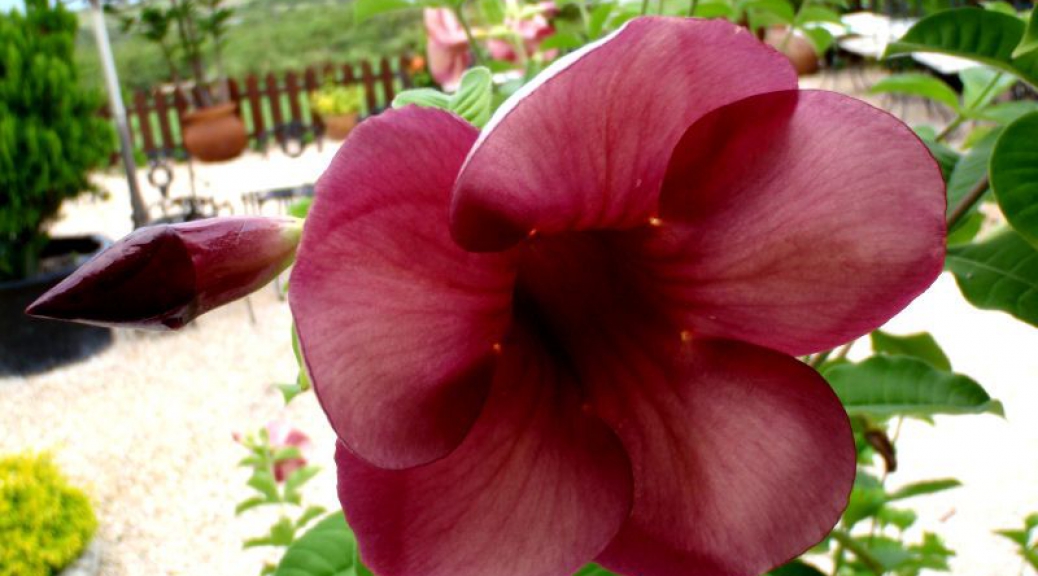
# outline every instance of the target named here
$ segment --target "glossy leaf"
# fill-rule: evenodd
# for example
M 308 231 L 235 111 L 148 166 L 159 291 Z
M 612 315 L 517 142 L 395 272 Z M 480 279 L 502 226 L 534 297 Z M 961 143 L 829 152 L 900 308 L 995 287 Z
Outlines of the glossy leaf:
M 1005 128 L 995 146 L 990 159 L 990 174 L 991 184 L 1001 209 L 1009 222 L 1018 233 L 1038 248 L 1038 111 L 1022 117 Z
M 942 80 L 931 75 L 919 73 L 908 73 L 889 76 L 875 83 L 870 89 L 870 93 L 893 93 L 924 97 L 944 104 L 955 110 L 959 110 L 959 98 L 955 90 Z
M 935 52 L 967 58 L 1013 74 L 1033 85 L 1038 85 L 1038 52 L 1032 52 L 1015 59 L 1012 54 L 1024 35 L 1024 24 L 1020 19 L 997 12 L 973 8 L 961 8 L 939 12 L 921 19 L 898 41 L 890 44 L 884 54 L 885 58 L 917 52 Z
M 972 241 L 979 233 L 984 223 L 985 219 L 984 214 L 978 211 L 974 211 L 964 217 L 947 236 L 947 246 L 953 246 L 968 243 Z
M 1038 9 L 1032 9 L 1023 37 L 1018 45 L 1014 50 L 1012 57 L 1020 57 L 1038 50 Z
M 970 112 L 969 116 L 974 116 L 989 105 L 992 101 L 1006 92 L 1017 83 L 1017 79 L 1012 75 L 984 66 L 977 66 L 960 72 L 959 77 L 963 84 L 963 108 Z
M 982 242 L 949 247 L 945 267 L 953 273 L 961 291 L 969 302 L 978 308 L 1004 311 L 1027 323 L 1038 326 L 1038 250 L 1013 230 L 1007 229 Z
M 602 34 L 605 25 L 615 6 L 613 2 L 603 2 L 595 6 L 591 11 L 587 30 L 589 37 L 593 40 L 599 38 Z
M 959 480 L 952 478 L 947 479 L 941 479 L 922 481 L 909 484 L 902 487 L 888 496 L 888 501 L 894 501 L 924 495 L 932 494 L 959 487 L 963 484 Z
M 831 32 L 823 27 L 808 27 L 800 30 L 811 43 L 817 54 L 824 54 L 831 46 L 835 40 Z
M 995 122 L 1001 124 L 1008 124 L 1029 113 L 1038 111 L 1038 102 L 1032 101 L 1025 100 L 1017 101 L 1003 102 L 991 105 L 976 114 L 976 118 Z
M 981 386 L 967 376 L 939 370 L 924 361 L 904 356 L 874 356 L 860 363 L 836 366 L 825 371 L 824 375 L 850 415 L 861 414 L 879 417 L 900 416 L 930 416 L 938 414 L 966 414 L 991 413 L 1003 415 L 1002 404 L 991 398 Z
M 482 128 L 490 118 L 492 99 L 492 77 L 490 71 L 484 67 L 477 67 L 469 70 L 462 76 L 458 90 L 450 98 L 449 109 L 478 128 Z
M 359 576 L 354 559 L 357 546 L 354 535 L 347 525 L 344 516 L 341 512 L 336 512 L 320 521 L 289 546 L 277 567 L 274 576 Z
M 877 329 L 869 335 L 874 352 L 896 355 L 908 356 L 920 359 L 941 370 L 951 370 L 951 363 L 932 335 L 926 332 L 901 336 L 887 333 Z
M 1001 132 L 1000 128 L 994 130 L 980 141 L 957 163 L 948 180 L 947 188 L 948 204 L 947 209 L 949 216 L 969 194 L 987 175 L 989 161 L 996 142 Z M 970 213 L 976 209 L 976 203 L 970 210 Z
M 824 23 L 843 24 L 840 15 L 832 9 L 823 6 L 815 5 L 807 5 L 805 4 L 796 15 L 795 22 L 796 26 L 801 26 L 811 23 Z

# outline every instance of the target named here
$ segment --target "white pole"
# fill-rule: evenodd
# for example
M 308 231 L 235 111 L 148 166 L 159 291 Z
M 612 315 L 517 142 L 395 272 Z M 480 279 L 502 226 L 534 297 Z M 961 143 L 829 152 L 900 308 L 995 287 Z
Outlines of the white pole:
M 123 102 L 102 7 L 99 0 L 90 0 L 95 36 L 105 77 L 111 115 L 115 120 L 120 143 L 120 150 L 128 184 L 132 210 L 133 227 L 145 226 L 148 220 L 147 211 L 141 196 L 136 171 L 136 167 L 125 107 Z

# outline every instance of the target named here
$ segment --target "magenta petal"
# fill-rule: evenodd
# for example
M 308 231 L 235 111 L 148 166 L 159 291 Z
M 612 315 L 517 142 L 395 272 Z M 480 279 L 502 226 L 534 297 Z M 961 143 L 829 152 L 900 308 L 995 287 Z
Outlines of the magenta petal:
M 759 42 L 745 30 L 727 22 L 677 18 L 638 18 L 604 40 L 560 59 L 501 107 L 488 124 L 459 177 L 451 207 L 452 232 L 461 245 L 474 250 L 499 250 L 517 241 L 534 228 L 546 232 L 581 229 L 624 228 L 644 223 L 656 210 L 658 193 L 672 150 L 687 127 L 709 110 L 753 94 L 796 88 L 796 74 L 784 57 Z
M 486 409 L 464 442 L 446 458 L 422 467 L 396 471 L 371 467 L 340 446 L 336 454 L 339 477 L 339 495 L 349 523 L 358 536 L 363 561 L 379 576 L 567 576 L 596 556 L 607 545 L 629 513 L 631 497 L 631 467 L 617 438 L 602 422 L 582 410 L 577 385 L 529 336 L 513 334 L 505 348 Z
M 848 419 L 834 393 L 817 373 L 802 363 L 776 352 L 736 342 L 691 339 L 671 354 L 672 342 L 649 346 L 629 335 L 630 341 L 617 344 L 619 353 L 604 357 L 592 377 L 599 414 L 617 430 L 632 461 L 635 478 L 635 497 L 632 515 L 613 542 L 596 560 L 616 572 L 630 576 L 755 576 L 794 557 L 821 540 L 836 523 L 846 505 L 855 474 L 855 450 Z M 673 355 L 671 361 L 661 362 L 662 354 Z
M 679 324 L 697 334 L 746 341 L 795 355 L 831 348 L 878 327 L 928 287 L 942 270 L 945 232 L 945 194 L 940 170 L 920 140 L 902 123 L 886 113 L 854 99 L 830 92 L 784 92 L 755 96 L 717 110 L 690 128 L 675 151 L 660 200 L 662 222 L 642 259 L 661 298 Z
M 171 225 L 148 226 L 134 231 L 79 268 L 71 275 L 38 299 L 26 311 L 29 315 L 101 325 L 149 329 L 178 329 L 203 313 L 253 292 L 269 282 L 291 263 L 299 238 L 301 221 L 289 218 L 241 217 L 218 217 Z
M 476 418 L 486 397 L 494 361 L 494 345 L 502 339 L 509 323 L 513 272 L 510 260 L 498 255 L 473 255 L 458 248 L 450 238 L 446 217 L 449 194 L 454 177 L 477 134 L 472 126 L 444 111 L 410 107 L 386 112 L 359 125 L 341 149 L 318 184 L 316 200 L 310 210 L 291 281 L 290 301 L 308 370 L 321 403 L 339 437 L 358 455 L 376 465 L 391 468 L 414 466 L 439 458 L 457 446 Z

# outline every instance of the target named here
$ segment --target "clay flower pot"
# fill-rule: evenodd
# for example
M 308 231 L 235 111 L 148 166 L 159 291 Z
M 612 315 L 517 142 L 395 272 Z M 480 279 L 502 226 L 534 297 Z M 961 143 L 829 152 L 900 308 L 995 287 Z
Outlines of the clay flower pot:
M 182 121 L 184 146 L 193 157 L 205 162 L 213 162 L 229 160 L 239 156 L 249 143 L 244 123 L 236 112 L 236 104 L 231 102 L 198 109 L 185 115 Z
M 330 139 L 335 140 L 344 140 L 356 125 L 358 121 L 358 113 L 351 113 L 349 114 L 321 117 L 326 127 L 325 135 Z

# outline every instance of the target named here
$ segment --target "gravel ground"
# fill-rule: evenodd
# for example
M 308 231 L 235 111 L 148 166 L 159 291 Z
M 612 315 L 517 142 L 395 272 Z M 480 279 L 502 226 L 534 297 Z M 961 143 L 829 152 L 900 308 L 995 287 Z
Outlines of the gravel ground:
M 94 497 L 101 521 L 102 574 L 109 576 L 204 575 L 254 575 L 268 555 L 261 550 L 241 550 L 241 541 L 262 531 L 272 516 L 259 510 L 235 518 L 233 505 L 246 496 L 246 472 L 234 466 L 245 452 L 231 439 L 232 432 L 256 429 L 270 419 L 284 415 L 312 436 L 316 445 L 314 461 L 326 468 L 307 488 L 311 501 L 330 507 L 335 505 L 334 474 L 330 472 L 333 436 L 311 394 L 300 398 L 286 410 L 273 384 L 294 379 L 295 369 L 289 343 L 289 307 L 268 287 L 250 298 L 257 321 L 252 323 L 245 303 L 236 303 L 209 314 L 179 333 L 160 334 L 120 331 L 112 348 L 87 361 L 30 378 L 0 378 L 0 452 L 53 449 L 61 466 Z M 936 426 L 909 422 L 902 430 L 900 448 L 901 470 L 890 478 L 894 486 L 920 479 L 958 476 L 966 487 L 918 501 L 921 527 L 939 531 L 959 553 L 953 563 L 954 575 L 989 576 L 1021 573 L 1020 563 L 1009 546 L 990 531 L 1019 524 L 1025 514 L 1038 509 L 1038 429 L 1030 415 L 1038 413 L 1038 332 L 1002 314 L 975 310 L 962 300 L 948 275 L 887 327 L 897 334 L 929 329 L 945 347 L 957 369 L 974 377 L 1006 405 L 1007 419 L 989 416 L 938 418 Z M 244 191 L 312 182 L 331 158 L 331 146 L 320 153 L 312 148 L 299 159 L 252 154 L 230 164 L 197 167 L 202 194 L 234 202 Z M 55 232 L 102 231 L 115 238 L 130 230 L 125 186 L 118 173 L 97 175 L 97 182 L 112 194 L 107 201 L 85 200 L 68 203 Z M 187 194 L 186 169 L 177 167 L 173 195 Z M 916 119 L 926 111 L 910 104 L 897 112 Z M 159 198 L 155 190 L 147 190 L 149 203 Z M 809 79 L 804 86 L 819 86 L 820 79 Z M 851 356 L 864 355 L 862 345 Z

